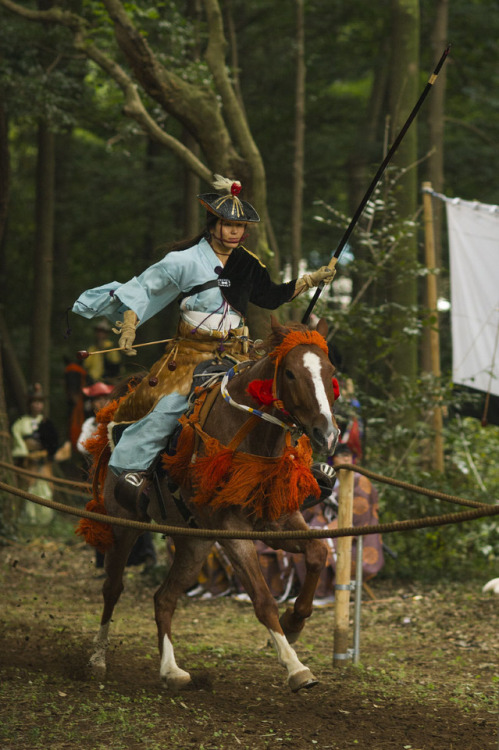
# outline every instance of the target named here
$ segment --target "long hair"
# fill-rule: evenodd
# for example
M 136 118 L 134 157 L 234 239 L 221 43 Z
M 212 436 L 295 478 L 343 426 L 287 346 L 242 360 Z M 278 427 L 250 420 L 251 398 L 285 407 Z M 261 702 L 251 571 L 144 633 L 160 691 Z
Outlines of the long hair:
M 186 238 L 159 246 L 157 249 L 165 254 L 175 251 L 181 251 L 191 247 L 199 243 L 201 239 L 205 238 L 205 239 L 209 240 L 211 231 L 215 226 L 219 218 L 210 212 L 206 211 L 206 219 L 205 226 L 202 232 L 190 238 Z

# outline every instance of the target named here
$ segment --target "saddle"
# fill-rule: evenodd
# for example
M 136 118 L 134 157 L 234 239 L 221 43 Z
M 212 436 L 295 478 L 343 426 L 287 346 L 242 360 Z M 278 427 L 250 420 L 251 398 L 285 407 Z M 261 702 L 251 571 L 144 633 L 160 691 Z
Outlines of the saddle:
M 222 381 L 224 375 L 240 360 L 227 355 L 204 362 L 197 365 L 194 371 L 192 384 L 189 396 L 189 403 L 191 403 L 199 394 L 202 389 L 208 389 Z
M 192 381 L 188 397 L 189 406 L 186 412 L 186 417 L 192 412 L 196 400 L 205 390 L 209 390 L 221 382 L 224 376 L 239 360 L 229 355 L 226 355 L 199 363 L 194 369 Z M 112 422 L 110 426 L 110 439 L 111 447 L 114 449 L 127 427 L 134 423 L 137 420 L 132 420 L 128 422 Z M 171 456 L 175 454 L 178 437 L 182 429 L 180 423 L 169 437 L 165 450 L 167 454 Z

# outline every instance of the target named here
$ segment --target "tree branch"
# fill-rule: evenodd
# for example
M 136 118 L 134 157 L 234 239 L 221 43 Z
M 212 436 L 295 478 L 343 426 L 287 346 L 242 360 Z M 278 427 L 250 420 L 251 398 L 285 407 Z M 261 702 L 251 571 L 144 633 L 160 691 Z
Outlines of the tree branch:
M 222 99 L 224 111 L 228 126 L 242 153 L 260 173 L 264 177 L 264 169 L 259 152 L 252 137 L 244 111 L 239 102 L 229 77 L 225 60 L 227 45 L 224 32 L 222 16 L 218 0 L 204 0 L 209 30 L 209 39 L 205 54 L 205 58 L 214 79 L 218 91 Z
M 91 29 L 86 20 L 76 14 L 56 8 L 52 8 L 46 11 L 36 11 L 27 9 L 9 0 L 0 0 L 0 4 L 12 12 L 30 21 L 41 23 L 56 23 L 71 29 L 73 33 L 73 44 L 76 49 L 94 62 L 115 81 L 122 91 L 125 99 L 123 110 L 124 114 L 134 120 L 141 126 L 142 130 L 167 148 L 185 164 L 190 169 L 202 179 L 209 182 L 213 173 L 193 152 L 188 149 L 178 140 L 162 129 L 147 111 L 139 94 L 137 87 L 125 70 L 95 45 L 86 34 Z

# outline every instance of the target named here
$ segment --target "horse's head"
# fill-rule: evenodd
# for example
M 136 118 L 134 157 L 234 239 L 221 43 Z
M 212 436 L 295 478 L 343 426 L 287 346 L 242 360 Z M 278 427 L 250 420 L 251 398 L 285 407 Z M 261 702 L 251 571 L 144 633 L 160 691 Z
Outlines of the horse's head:
M 335 397 L 333 383 L 334 368 L 328 357 L 328 350 L 325 338 L 327 334 L 327 324 L 325 320 L 320 320 L 316 331 L 309 331 L 306 326 L 298 324 L 283 327 L 273 316 L 271 320 L 272 330 L 271 338 L 272 350 L 269 355 L 276 363 L 276 386 L 277 396 L 287 411 L 310 439 L 313 449 L 324 455 L 331 455 L 334 451 L 340 435 L 333 411 Z

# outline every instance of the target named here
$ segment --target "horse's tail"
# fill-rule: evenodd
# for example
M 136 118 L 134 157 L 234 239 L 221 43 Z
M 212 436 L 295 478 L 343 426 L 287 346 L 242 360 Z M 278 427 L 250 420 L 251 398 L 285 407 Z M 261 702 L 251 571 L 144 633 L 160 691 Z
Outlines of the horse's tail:
M 92 463 L 89 474 L 92 481 L 92 499 L 86 504 L 86 510 L 106 515 L 103 490 L 105 480 L 107 475 L 108 465 L 111 454 L 111 448 L 109 443 L 108 426 L 113 420 L 114 415 L 119 406 L 135 388 L 140 381 L 141 377 L 131 376 L 117 386 L 112 394 L 112 400 L 96 414 L 97 429 L 85 443 L 85 447 L 92 457 Z M 113 545 L 112 525 L 91 519 L 82 518 L 77 526 L 76 533 L 83 536 L 86 542 L 103 553 Z

